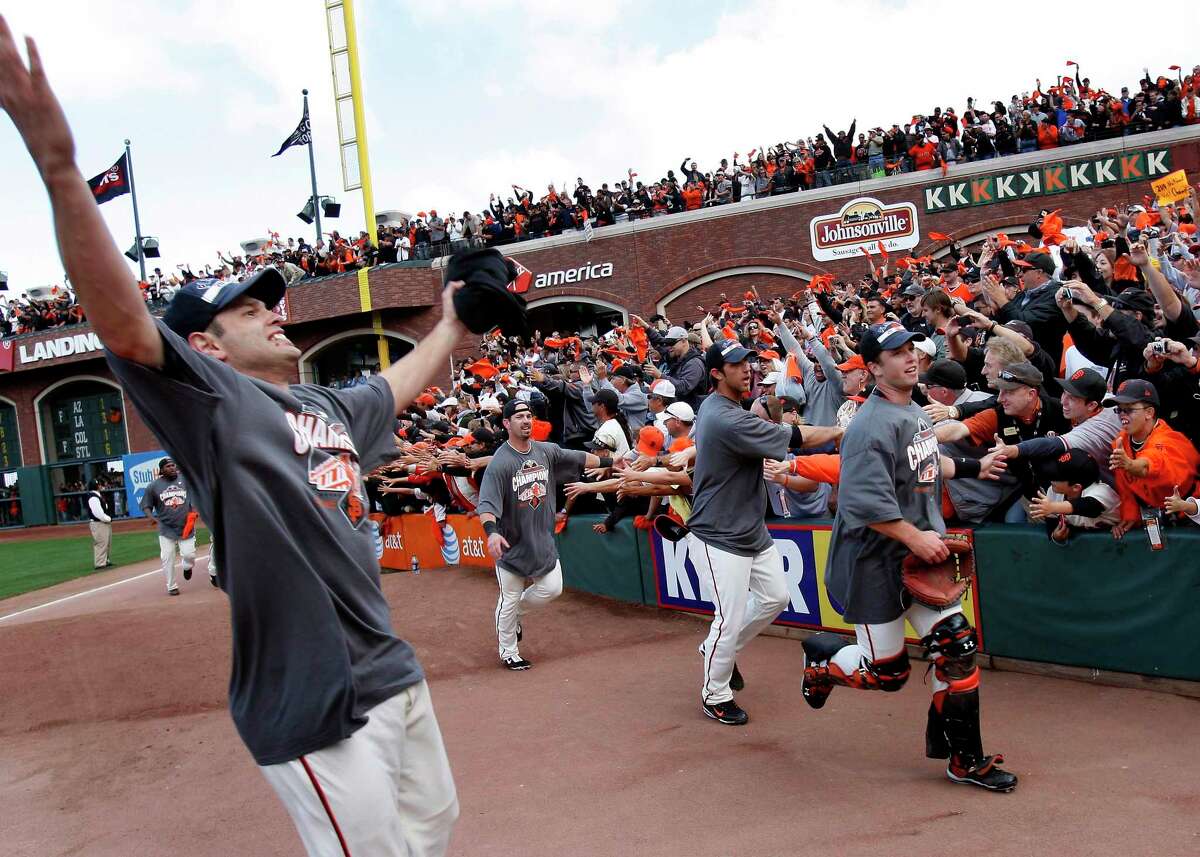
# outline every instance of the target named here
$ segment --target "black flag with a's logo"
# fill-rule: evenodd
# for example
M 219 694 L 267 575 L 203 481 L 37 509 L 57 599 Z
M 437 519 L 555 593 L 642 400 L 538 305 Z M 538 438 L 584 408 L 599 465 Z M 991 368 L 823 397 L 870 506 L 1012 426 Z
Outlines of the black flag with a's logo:
M 130 192 L 130 186 L 127 154 L 123 154 L 110 168 L 89 180 L 88 184 L 94 195 L 97 204 L 102 204 L 116 197 Z
M 311 132 L 309 118 L 306 113 L 296 129 L 283 143 L 277 152 L 272 157 L 280 155 L 291 146 L 302 145 L 307 145 L 311 139 Z

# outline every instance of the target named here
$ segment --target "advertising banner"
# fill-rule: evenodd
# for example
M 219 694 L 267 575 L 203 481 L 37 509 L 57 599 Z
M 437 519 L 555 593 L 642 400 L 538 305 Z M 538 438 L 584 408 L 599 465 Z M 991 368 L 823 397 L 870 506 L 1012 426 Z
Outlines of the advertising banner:
M 491 568 L 494 564 L 486 552 L 486 538 L 477 516 L 449 515 L 440 527 L 430 514 L 408 514 L 388 517 L 375 516 L 383 544 L 381 567 L 394 570 L 409 570 L 414 555 L 422 569 L 451 565 L 465 565 Z
M 844 632 L 854 629 L 840 618 L 841 608 L 830 596 L 825 587 L 824 575 L 830 540 L 830 527 L 826 525 L 772 524 L 768 528 L 783 559 L 789 599 L 789 604 L 774 623 L 780 625 Z M 709 614 L 713 612 L 711 583 L 698 575 L 688 555 L 687 540 L 674 543 L 662 539 L 658 532 L 647 531 L 659 607 Z M 965 616 L 977 628 L 981 642 L 984 630 L 980 627 L 977 586 L 973 586 L 964 602 Z M 911 643 L 916 641 L 916 632 L 909 626 L 906 631 Z
M 158 476 L 158 462 L 168 454 L 164 451 L 156 451 L 122 455 L 125 483 L 127 512 L 130 517 L 137 518 L 145 517 L 141 507 L 141 502 L 147 488 Z
M 836 214 L 814 217 L 810 222 L 810 235 L 813 258 L 819 262 L 858 257 L 863 251 L 873 254 L 878 252 L 880 245 L 889 252 L 912 249 L 920 242 L 920 235 L 915 204 L 904 202 L 885 204 L 873 198 L 861 197 L 848 201 Z

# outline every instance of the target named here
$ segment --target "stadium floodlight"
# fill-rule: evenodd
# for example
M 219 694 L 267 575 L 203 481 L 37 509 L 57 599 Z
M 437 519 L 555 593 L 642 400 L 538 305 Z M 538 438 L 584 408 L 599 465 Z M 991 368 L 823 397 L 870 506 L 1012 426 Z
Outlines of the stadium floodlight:
M 296 216 L 307 224 L 313 223 L 315 216 L 315 209 L 311 197 L 306 203 L 303 209 Z
M 320 197 L 322 213 L 328 218 L 339 218 L 341 205 L 337 202 L 335 198 L 327 196 Z
M 142 238 L 142 258 L 156 258 L 160 257 L 159 242 L 157 238 L 148 236 Z M 136 238 L 134 242 L 124 255 L 132 261 L 139 261 Z

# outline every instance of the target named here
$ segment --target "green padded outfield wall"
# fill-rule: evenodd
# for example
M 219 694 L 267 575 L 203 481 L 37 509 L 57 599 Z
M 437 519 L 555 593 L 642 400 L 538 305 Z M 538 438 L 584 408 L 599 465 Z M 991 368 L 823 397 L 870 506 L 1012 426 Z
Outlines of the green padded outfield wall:
M 1200 529 L 1170 528 L 1165 531 L 1166 550 L 1152 552 L 1144 532 L 1136 531 L 1117 542 L 1108 532 L 1078 536 L 1063 548 L 1051 544 L 1041 526 L 990 526 L 974 530 L 987 653 L 997 656 L 1200 681 Z
M 1166 530 L 1167 550 L 1151 552 L 1144 534 L 1136 531 L 1118 543 L 1108 533 L 1078 536 L 1065 548 L 1051 544 L 1040 526 L 995 525 L 974 530 L 979 576 L 978 599 L 986 653 L 1002 657 L 1200 682 L 1200 529 L 1174 528 Z M 635 530 L 627 519 L 612 534 L 598 535 L 591 528 L 599 516 L 572 517 L 567 531 L 558 538 L 566 586 L 635 603 L 658 605 L 653 563 L 645 533 Z M 818 551 L 816 564 L 823 566 L 824 555 Z

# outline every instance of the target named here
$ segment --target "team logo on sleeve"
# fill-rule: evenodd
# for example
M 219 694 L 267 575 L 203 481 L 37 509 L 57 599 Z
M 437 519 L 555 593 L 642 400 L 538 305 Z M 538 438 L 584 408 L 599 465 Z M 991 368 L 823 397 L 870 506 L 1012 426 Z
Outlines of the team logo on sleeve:
M 532 509 L 538 509 L 547 495 L 548 471 L 546 467 L 538 462 L 530 460 L 525 462 L 512 478 L 512 487 L 519 503 L 526 503 Z
M 330 420 L 327 414 L 305 405 L 300 413 L 287 412 L 285 416 L 294 436 L 294 453 L 308 456 L 308 484 L 324 499 L 330 499 L 343 513 L 353 528 L 357 529 L 366 517 L 366 506 L 357 451 L 344 424 Z

